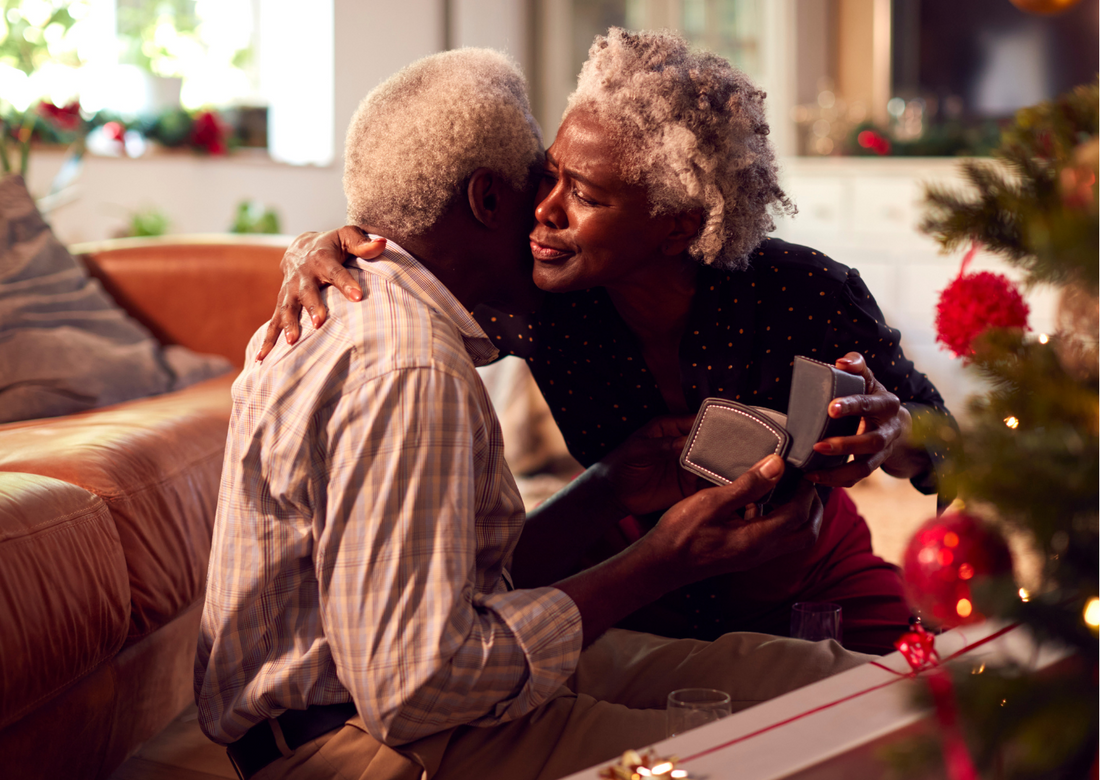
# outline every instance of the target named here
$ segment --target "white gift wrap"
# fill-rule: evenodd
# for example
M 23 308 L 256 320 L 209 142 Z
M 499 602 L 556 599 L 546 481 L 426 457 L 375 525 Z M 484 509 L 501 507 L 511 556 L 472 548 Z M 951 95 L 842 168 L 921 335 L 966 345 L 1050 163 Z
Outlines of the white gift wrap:
M 930 709 L 916 709 L 913 704 L 913 680 L 904 676 L 911 670 L 903 655 L 896 652 L 876 660 L 892 672 L 869 663 L 789 693 L 723 719 L 640 750 L 651 750 L 660 756 L 679 756 L 679 766 L 697 780 L 773 780 L 796 777 L 800 780 L 814 780 L 838 777 L 865 780 L 881 777 L 885 768 L 877 756 L 877 747 L 930 726 L 934 718 Z M 974 667 L 991 666 L 1012 661 L 1032 669 L 1044 668 L 1066 656 L 1066 651 L 1050 646 L 1036 647 L 1025 628 L 1016 627 L 989 641 L 983 642 L 1007 625 L 991 621 L 954 629 L 936 637 L 935 646 L 941 660 L 963 651 L 957 659 Z M 609 761 L 570 776 L 567 780 L 594 780 Z

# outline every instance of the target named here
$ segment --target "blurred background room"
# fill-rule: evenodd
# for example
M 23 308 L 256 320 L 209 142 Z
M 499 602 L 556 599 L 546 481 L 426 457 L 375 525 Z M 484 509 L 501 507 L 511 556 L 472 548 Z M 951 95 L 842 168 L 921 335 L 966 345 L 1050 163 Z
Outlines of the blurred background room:
M 861 271 L 891 324 L 903 331 L 905 350 L 961 417 L 976 380 L 934 342 L 935 297 L 958 272 L 961 256 L 941 254 L 937 244 L 919 231 L 924 184 L 955 182 L 958 157 L 988 154 L 1013 111 L 1093 80 L 1097 71 L 1098 1 L 922 0 L 407 0 L 399 4 L 367 0 L 0 0 L 0 101 L 9 167 L 25 165 L 29 187 L 59 238 L 68 245 L 126 235 L 262 232 L 292 234 L 342 224 L 341 153 L 344 129 L 358 102 L 377 83 L 416 58 L 455 46 L 490 46 L 508 51 L 527 72 L 534 109 L 549 144 L 592 39 L 610 26 L 678 29 L 699 46 L 715 51 L 751 75 L 768 94 L 772 138 L 781 154 L 783 181 L 800 213 L 781 222 L 776 235 L 818 249 Z M 556 486 L 570 463 L 524 367 L 505 362 L 485 374 L 501 406 L 512 462 L 532 501 Z M 899 482 L 871 480 L 856 497 L 869 514 L 927 516 L 935 505 Z M 1056 297 L 1042 289 L 1027 291 L 1033 329 L 1052 329 Z M 912 525 L 891 522 L 876 541 L 894 559 Z M 981 253 L 970 267 L 1015 273 Z M 1072 6 L 1054 16 L 1024 12 L 1026 6 Z
M 771 136 L 780 154 L 782 183 L 799 211 L 777 224 L 778 237 L 815 248 L 860 271 L 918 369 L 928 374 L 965 426 L 968 396 L 981 389 L 978 378 L 935 341 L 938 293 L 959 275 L 965 249 L 947 255 L 921 228 L 927 185 L 963 187 L 958 160 L 989 155 L 1016 111 L 1096 80 L 1100 0 L 401 0 L 0 0 L 0 162 L 4 172 L 24 173 L 30 194 L 59 240 L 103 272 L 102 256 L 115 257 L 115 279 L 137 279 L 134 295 L 108 288 L 135 316 L 184 322 L 177 332 L 153 330 L 162 342 L 223 354 L 238 369 L 245 351 L 226 336 L 235 319 L 241 345 L 274 307 L 278 258 L 293 235 L 343 225 L 342 150 L 345 129 L 360 100 L 377 84 L 420 56 L 468 45 L 507 51 L 527 73 L 533 109 L 549 146 L 592 40 L 611 26 L 675 29 L 744 70 L 767 92 Z M 122 604 L 118 642 L 104 657 L 142 658 L 148 686 L 114 698 L 126 731 L 70 703 L 108 700 L 93 684 L 139 679 L 132 670 L 93 676 L 58 699 L 28 694 L 4 737 L 37 755 L 58 722 L 69 722 L 99 773 L 49 775 L 194 780 L 235 777 L 224 752 L 199 732 L 191 687 L 194 633 L 203 588 L 231 375 L 226 373 L 216 399 L 225 416 L 210 434 L 215 454 L 192 469 L 206 475 L 208 515 L 179 500 L 176 514 L 151 510 L 141 522 L 195 534 L 193 545 L 171 541 L 157 561 L 190 562 L 178 616 L 169 609 L 158 633 L 122 650 L 131 608 Z M 523 361 L 509 357 L 482 370 L 502 422 L 508 460 L 529 505 L 542 500 L 578 472 Z M 897 564 L 915 528 L 936 514 L 937 500 L 879 472 L 850 491 L 871 528 L 875 553 Z M 190 413 L 208 402 L 202 392 L 137 400 L 162 414 L 164 426 L 199 440 Z M 1038 343 L 1057 330 L 1059 292 L 1039 285 L 1024 289 Z M 72 456 L 81 468 L 118 462 L 104 418 L 74 415 L 105 454 Z M 32 427 L 48 420 L 9 425 L 8 460 L 49 439 Z M 1033 581 L 1038 559 L 1020 534 L 1011 539 L 1022 584 Z M 20 656 L 48 682 L 69 663 L 20 649 Z M 1023 272 L 979 250 L 968 267 L 1023 279 Z M 126 438 L 153 439 L 141 456 L 164 456 L 153 428 L 134 436 L 116 421 Z M 174 244 L 171 253 L 156 244 L 102 243 L 125 237 L 161 237 Z M 1073 182 L 1095 210 L 1095 176 Z M 122 734 L 101 758 L 97 727 Z M 133 544 L 127 551 L 140 565 L 154 554 Z M 61 447 L 43 458 L 65 464 L 72 453 Z M 234 232 L 259 245 L 244 252 Z M 119 543 L 119 577 L 129 576 Z M 66 648 L 41 631 L 61 657 Z M 62 568 L 47 549 L 48 566 Z

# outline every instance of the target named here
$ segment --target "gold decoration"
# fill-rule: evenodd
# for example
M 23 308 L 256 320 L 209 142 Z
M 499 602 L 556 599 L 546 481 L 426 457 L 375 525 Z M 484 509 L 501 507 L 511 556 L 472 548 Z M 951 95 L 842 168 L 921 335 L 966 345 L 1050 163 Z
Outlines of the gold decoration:
M 642 753 L 632 750 L 626 750 L 618 763 L 602 769 L 598 777 L 604 780 L 642 780 L 646 778 L 659 778 L 681 780 L 689 779 L 687 771 L 675 768 L 679 758 L 675 756 L 661 757 L 648 750 Z

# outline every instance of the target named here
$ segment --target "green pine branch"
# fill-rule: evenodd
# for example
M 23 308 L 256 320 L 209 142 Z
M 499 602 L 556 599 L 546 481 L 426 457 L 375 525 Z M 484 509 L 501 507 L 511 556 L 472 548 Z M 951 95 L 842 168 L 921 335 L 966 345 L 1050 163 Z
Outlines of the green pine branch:
M 1075 155 L 1081 144 L 1098 135 L 1098 87 L 1096 83 L 1079 88 L 1053 101 L 1019 111 L 1013 126 L 1005 131 L 994 162 L 966 161 L 961 166 L 967 189 L 961 191 L 941 186 L 930 186 L 926 192 L 927 213 L 920 228 L 937 239 L 946 251 L 977 241 L 1027 272 L 1031 281 L 1061 284 L 1079 281 L 1096 291 L 1098 276 L 1097 251 L 1098 220 L 1095 178 L 1090 204 L 1067 203 L 1062 171 L 1081 165 Z

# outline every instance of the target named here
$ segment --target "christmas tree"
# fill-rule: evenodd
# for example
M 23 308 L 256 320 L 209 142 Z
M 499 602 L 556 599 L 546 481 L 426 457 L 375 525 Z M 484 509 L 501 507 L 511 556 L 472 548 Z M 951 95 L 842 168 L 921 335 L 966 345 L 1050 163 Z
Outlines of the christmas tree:
M 1023 624 L 1040 643 L 1058 643 L 1073 650 L 1068 660 L 1039 674 L 1018 668 L 986 669 L 975 675 L 969 667 L 930 679 L 924 698 L 941 706 L 944 683 L 949 685 L 963 742 L 961 758 L 950 741 L 909 745 L 908 757 L 938 755 L 949 778 L 1080 778 L 1097 776 L 1098 710 L 1098 473 L 1098 199 L 1098 87 L 1094 83 L 1047 103 L 1020 111 L 991 161 L 970 160 L 961 165 L 968 187 L 962 192 L 932 187 L 927 191 L 928 211 L 923 228 L 948 249 L 981 246 L 1023 271 L 1025 285 L 1052 284 L 1060 290 L 1058 331 L 1044 335 L 1027 330 L 1027 308 L 1012 284 L 1002 276 L 962 272 L 941 297 L 936 325 L 941 341 L 988 381 L 989 392 L 971 400 L 961 433 L 942 421 L 921 425 L 918 435 L 952 452 L 945 482 L 964 502 L 963 516 L 981 516 L 980 531 L 947 514 L 927 527 L 975 560 L 998 560 L 1003 543 L 996 531 L 1026 535 L 1043 560 L 1037 583 L 1030 592 L 1019 588 L 995 563 L 977 572 L 956 560 L 952 573 L 964 590 L 940 598 L 940 624 L 949 626 L 985 616 Z M 918 536 L 909 549 L 918 558 L 928 540 Z M 907 575 L 922 576 L 917 564 Z

